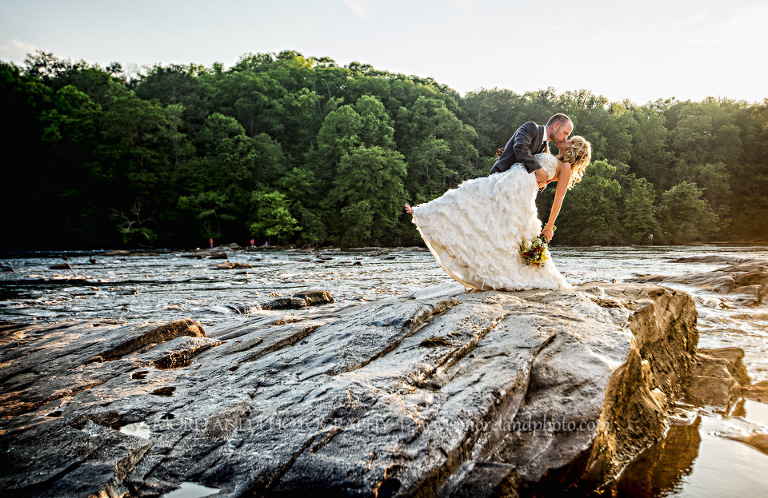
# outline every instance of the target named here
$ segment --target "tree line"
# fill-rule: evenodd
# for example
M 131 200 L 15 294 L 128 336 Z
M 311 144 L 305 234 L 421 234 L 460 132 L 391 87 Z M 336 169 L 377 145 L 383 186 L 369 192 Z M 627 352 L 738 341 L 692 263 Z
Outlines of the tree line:
M 614 102 L 585 90 L 558 94 L 552 88 L 520 94 L 504 89 L 482 89 L 463 96 L 432 79 L 393 73 L 355 62 L 342 67 L 329 58 L 306 57 L 292 50 L 273 54 L 245 54 L 234 66 L 158 65 L 129 77 L 118 62 L 105 67 L 81 61 L 62 60 L 47 52 L 31 53 L 22 66 L 0 61 L 0 98 L 10 129 L 3 136 L 5 190 L 4 247 L 14 249 L 130 247 L 195 247 L 212 238 L 218 243 L 255 241 L 304 246 L 414 245 L 421 241 L 402 204 L 426 202 L 465 180 L 487 174 L 501 148 L 517 127 L 529 119 L 543 124 L 555 111 L 570 115 L 577 133 L 593 144 L 593 162 L 580 184 L 569 193 L 559 219 L 555 244 L 673 244 L 706 241 L 765 241 L 768 236 L 768 102 L 756 103 L 712 98 L 699 102 L 670 99 L 638 105 L 630 101 Z M 537 201 L 545 218 L 555 190 L 549 187 Z

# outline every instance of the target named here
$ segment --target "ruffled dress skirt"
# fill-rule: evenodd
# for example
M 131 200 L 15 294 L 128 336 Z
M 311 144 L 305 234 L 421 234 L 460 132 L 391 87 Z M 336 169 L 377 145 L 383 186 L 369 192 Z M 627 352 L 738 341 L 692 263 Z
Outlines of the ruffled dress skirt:
M 564 289 L 571 288 L 550 258 L 540 265 L 526 265 L 519 253 L 520 243 L 531 240 L 541 232 L 541 223 L 538 218 L 536 204 L 537 187 L 535 175 L 529 173 L 519 163 L 505 172 L 470 180 L 427 203 L 413 207 L 413 221 L 434 257 L 448 274 L 469 289 L 489 290 Z

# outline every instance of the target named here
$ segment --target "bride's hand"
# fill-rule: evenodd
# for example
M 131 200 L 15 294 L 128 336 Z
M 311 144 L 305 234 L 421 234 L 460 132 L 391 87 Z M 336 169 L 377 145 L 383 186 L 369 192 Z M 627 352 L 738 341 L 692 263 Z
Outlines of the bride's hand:
M 541 234 L 544 235 L 548 243 L 550 242 L 553 236 L 553 232 L 554 232 L 553 228 L 548 225 L 542 230 Z

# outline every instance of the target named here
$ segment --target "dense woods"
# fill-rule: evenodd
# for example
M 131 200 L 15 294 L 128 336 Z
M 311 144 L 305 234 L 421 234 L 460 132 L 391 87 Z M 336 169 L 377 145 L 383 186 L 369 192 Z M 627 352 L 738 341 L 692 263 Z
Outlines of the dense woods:
M 553 88 L 521 94 L 502 89 L 482 89 L 463 96 L 432 79 L 394 74 L 358 62 L 342 67 L 329 58 L 311 58 L 288 50 L 277 54 L 246 54 L 232 68 L 177 65 L 148 67 L 138 76 L 127 76 L 118 62 L 102 67 L 41 52 L 29 56 L 23 66 L 0 62 L 0 100 L 8 125 L 2 137 L 4 192 L 3 236 L 5 249 L 45 249 L 119 247 L 193 247 L 205 244 L 255 241 L 304 246 L 413 245 L 421 241 L 402 204 L 428 201 L 467 179 L 488 174 L 497 151 L 527 119 L 543 124 L 553 112 L 566 112 L 574 121 L 575 131 L 593 143 L 593 162 L 583 180 L 566 197 L 553 244 L 660 244 L 705 241 L 764 241 L 768 233 L 768 99 L 759 104 L 718 98 L 696 102 L 671 99 L 639 105 L 630 101 L 614 102 L 586 90 L 557 94 Z M 540 217 L 546 218 L 554 187 L 539 196 Z

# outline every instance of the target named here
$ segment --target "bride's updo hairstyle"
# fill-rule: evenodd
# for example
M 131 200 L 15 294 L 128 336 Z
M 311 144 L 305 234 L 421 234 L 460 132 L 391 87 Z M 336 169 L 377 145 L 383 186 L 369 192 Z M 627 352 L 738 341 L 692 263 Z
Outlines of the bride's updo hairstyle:
M 570 163 L 572 167 L 570 181 L 568 187 L 569 189 L 581 181 L 583 175 L 591 159 L 591 145 L 587 140 L 580 136 L 574 136 L 570 139 L 570 147 L 563 153 L 561 153 L 557 158 L 564 162 Z

